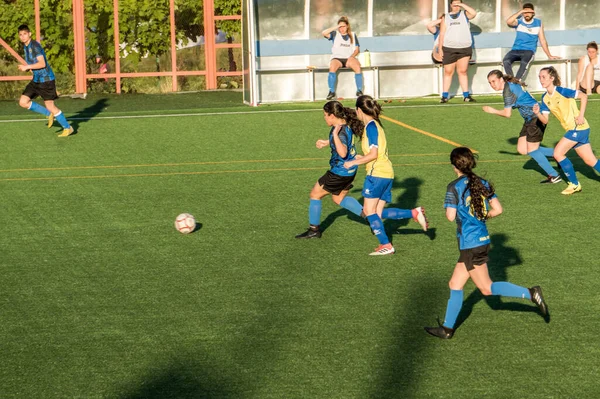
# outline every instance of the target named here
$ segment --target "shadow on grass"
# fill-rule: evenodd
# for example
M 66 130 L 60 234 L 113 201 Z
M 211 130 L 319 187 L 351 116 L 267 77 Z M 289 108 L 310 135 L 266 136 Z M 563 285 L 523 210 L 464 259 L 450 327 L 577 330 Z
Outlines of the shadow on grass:
M 104 98 L 101 98 L 91 105 L 79 111 L 73 115 L 69 118 L 71 126 L 75 129 L 74 135 L 78 133 L 79 127 L 82 124 L 94 118 L 104 110 L 107 105 L 108 99 Z
M 488 269 L 492 281 L 496 282 L 503 281 L 509 281 L 507 270 L 508 267 L 517 266 L 522 264 L 522 260 L 518 251 L 514 248 L 506 245 L 508 240 L 508 236 L 504 234 L 493 234 L 491 237 L 491 247 L 489 253 Z M 477 288 L 463 301 L 463 305 L 455 325 L 455 329 L 460 327 L 470 315 L 475 305 L 483 299 L 492 310 L 503 310 L 525 312 L 532 312 L 541 314 L 538 308 L 531 302 L 514 298 L 504 298 L 507 302 L 503 302 L 502 297 L 495 295 L 485 297 Z M 549 315 L 545 317 L 546 323 L 550 321 Z M 520 285 L 517 281 L 515 284 Z

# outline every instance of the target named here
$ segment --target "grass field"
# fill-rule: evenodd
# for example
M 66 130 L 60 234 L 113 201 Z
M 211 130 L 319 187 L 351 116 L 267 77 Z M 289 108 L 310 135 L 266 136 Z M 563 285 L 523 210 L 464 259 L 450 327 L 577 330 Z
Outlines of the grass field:
M 41 119 L 10 102 L 0 102 L 0 227 L 0 398 L 467 398 L 597 398 L 600 349 L 595 335 L 600 329 L 598 290 L 600 275 L 598 241 L 600 177 L 571 153 L 584 191 L 571 197 L 559 194 L 566 185 L 539 185 L 544 176 L 534 162 L 516 153 L 516 138 L 523 120 L 516 114 L 508 120 L 483 113 L 481 102 L 501 106 L 499 97 L 480 98 L 478 104 L 437 105 L 436 100 L 412 100 L 384 105 L 385 115 L 422 131 L 411 130 L 384 119 L 392 162 L 395 166 L 394 206 L 408 209 L 420 204 L 427 208 L 431 229 L 425 235 L 413 221 L 385 222 L 398 253 L 385 257 L 366 256 L 378 245 L 367 225 L 326 199 L 323 203 L 323 239 L 303 241 L 293 239 L 308 226 L 308 191 L 328 166 L 329 150 L 316 150 L 315 140 L 328 136 L 319 103 L 264 106 L 253 109 L 241 105 L 241 93 L 202 93 L 158 96 L 89 97 L 85 100 L 61 99 L 58 103 L 79 133 L 68 138 L 56 138 L 59 128 L 47 129 Z M 488 223 L 492 238 L 491 277 L 525 286 L 542 285 L 552 318 L 547 324 L 529 301 L 492 298 L 485 301 L 471 282 L 465 288 L 465 305 L 459 319 L 462 324 L 450 342 L 428 336 L 422 329 L 443 317 L 449 293 L 447 283 L 457 257 L 455 225 L 445 219 L 442 205 L 447 184 L 455 178 L 447 157 L 454 146 L 443 139 L 478 150 L 481 162 L 475 171 L 493 181 L 506 213 Z M 181 235 L 172 227 L 176 214 L 192 213 L 202 226 L 195 234 Z M 592 144 L 600 126 L 600 101 L 591 100 L 586 115 L 592 127 Z M 544 143 L 553 146 L 564 133 L 557 121 L 551 118 Z M 352 196 L 359 198 L 365 172 L 361 169 Z

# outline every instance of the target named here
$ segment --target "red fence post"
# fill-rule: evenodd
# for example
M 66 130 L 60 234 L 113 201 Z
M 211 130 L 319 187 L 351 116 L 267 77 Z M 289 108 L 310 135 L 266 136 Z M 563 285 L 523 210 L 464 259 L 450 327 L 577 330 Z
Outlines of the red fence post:
M 83 0 L 73 0 L 73 20 L 74 42 L 74 57 L 76 93 L 84 93 L 87 91 L 86 76 L 86 55 L 85 46 L 84 15 Z
M 214 0 L 204 0 L 203 4 L 204 10 L 204 26 L 205 48 L 206 83 L 206 89 L 212 90 L 217 88 L 217 79 L 216 74 L 217 70 L 216 63 L 215 33 L 214 10 Z
M 176 46 L 175 20 L 175 11 L 174 0 L 170 0 L 170 22 L 171 56 L 171 60 L 172 82 L 172 91 L 175 92 L 178 90 L 178 85 L 176 72 L 177 70 L 176 55 L 177 51 Z

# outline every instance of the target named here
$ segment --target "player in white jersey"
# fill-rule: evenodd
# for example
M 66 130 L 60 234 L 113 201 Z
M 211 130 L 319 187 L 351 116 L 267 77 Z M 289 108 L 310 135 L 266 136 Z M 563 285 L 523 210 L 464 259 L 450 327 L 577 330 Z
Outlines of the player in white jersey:
M 447 103 L 449 99 L 449 90 L 455 70 L 458 75 L 459 83 L 463 91 L 464 102 L 471 102 L 475 100 L 470 96 L 468 76 L 467 72 L 470 58 L 472 54 L 472 46 L 473 42 L 471 33 L 469 20 L 474 18 L 477 13 L 474 9 L 458 0 L 452 0 L 450 4 L 451 8 L 450 12 L 446 14 L 441 23 L 440 30 L 439 41 L 441 45 L 439 52 L 442 57 L 442 62 L 444 66 L 443 89 L 441 103 Z
M 577 83 L 579 90 L 589 95 L 597 93 L 600 94 L 600 59 L 598 56 L 598 47 L 597 42 L 593 41 L 587 44 L 587 55 L 580 57 L 578 65 L 578 70 Z
M 356 35 L 352 32 L 348 17 L 342 16 L 338 21 L 337 26 L 325 30 L 321 33 L 324 37 L 333 42 L 332 51 L 332 55 L 330 63 L 328 79 L 329 92 L 327 96 L 327 100 L 331 100 L 335 98 L 335 91 L 338 69 L 347 67 L 351 69 L 355 72 L 355 79 L 357 90 L 356 97 L 363 95 L 363 77 L 360 63 L 356 57 L 360 51 L 359 41 Z

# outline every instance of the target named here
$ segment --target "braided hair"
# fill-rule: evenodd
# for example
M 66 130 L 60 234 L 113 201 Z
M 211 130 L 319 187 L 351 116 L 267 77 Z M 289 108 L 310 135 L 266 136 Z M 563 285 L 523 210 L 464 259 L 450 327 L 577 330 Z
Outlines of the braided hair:
M 494 188 L 490 183 L 488 188 L 483 183 L 481 178 L 472 171 L 476 166 L 476 157 L 469 148 L 463 147 L 458 147 L 453 150 L 450 155 L 451 164 L 458 170 L 468 178 L 467 186 L 471 196 L 471 203 L 470 205 L 476 218 L 480 220 L 484 220 L 487 219 L 487 211 L 485 203 L 485 200 L 493 196 L 495 192 Z
M 356 111 L 353 109 L 348 107 L 344 107 L 342 103 L 334 100 L 326 103 L 323 107 L 324 112 L 330 115 L 334 115 L 336 118 L 343 119 L 350 128 L 355 136 L 359 139 L 361 138 L 364 127 L 363 122 L 358 119 Z

